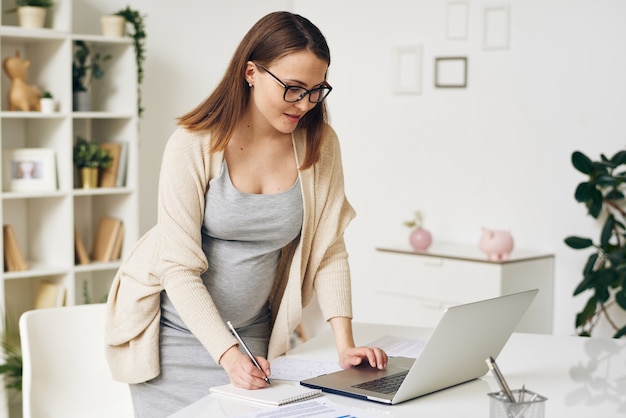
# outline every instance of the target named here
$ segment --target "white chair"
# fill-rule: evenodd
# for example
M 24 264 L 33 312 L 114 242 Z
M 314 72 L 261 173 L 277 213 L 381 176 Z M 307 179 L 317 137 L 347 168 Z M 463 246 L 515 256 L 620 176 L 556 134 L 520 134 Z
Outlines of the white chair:
M 22 315 L 19 322 L 23 361 L 23 418 L 130 418 L 134 416 L 128 385 L 114 381 L 111 377 L 104 354 L 104 303 L 27 311 Z

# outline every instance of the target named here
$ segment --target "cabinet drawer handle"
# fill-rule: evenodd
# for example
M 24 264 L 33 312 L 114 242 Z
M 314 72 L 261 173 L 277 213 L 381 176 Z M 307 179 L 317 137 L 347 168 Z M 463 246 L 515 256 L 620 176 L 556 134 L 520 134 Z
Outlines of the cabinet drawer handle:
M 439 311 L 445 309 L 445 305 L 444 304 L 440 302 L 439 303 L 433 302 L 429 302 L 431 303 L 423 303 L 423 305 L 426 309 L 437 310 Z
M 437 267 L 441 267 L 443 264 L 443 259 L 428 259 L 423 261 L 423 265 L 428 266 Z

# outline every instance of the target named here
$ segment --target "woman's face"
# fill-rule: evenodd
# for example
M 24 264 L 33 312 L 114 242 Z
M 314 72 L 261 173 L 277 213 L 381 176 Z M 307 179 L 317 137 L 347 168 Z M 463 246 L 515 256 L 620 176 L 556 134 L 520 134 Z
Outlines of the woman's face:
M 271 75 L 261 67 L 249 61 L 246 73 L 248 83 L 252 83 L 250 104 L 255 119 L 282 133 L 290 133 L 294 131 L 302 117 L 317 104 L 309 102 L 309 94 L 297 102 L 290 103 L 283 100 L 285 88 Z M 326 62 L 308 51 L 304 50 L 286 55 L 268 64 L 265 68 L 286 85 L 302 87 L 309 90 L 319 86 L 324 82 L 328 66 Z

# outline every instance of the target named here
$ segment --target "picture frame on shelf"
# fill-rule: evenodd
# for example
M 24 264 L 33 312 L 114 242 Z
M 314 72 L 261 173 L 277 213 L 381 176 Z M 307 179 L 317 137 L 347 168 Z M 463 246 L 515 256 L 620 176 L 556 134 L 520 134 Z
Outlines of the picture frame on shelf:
M 435 87 L 440 88 L 467 88 L 467 57 L 439 57 L 435 59 Z
M 18 149 L 3 150 L 3 162 L 4 170 L 3 177 L 4 181 L 3 188 L 4 191 L 20 192 L 27 191 L 57 191 L 55 150 L 50 148 L 20 148 Z

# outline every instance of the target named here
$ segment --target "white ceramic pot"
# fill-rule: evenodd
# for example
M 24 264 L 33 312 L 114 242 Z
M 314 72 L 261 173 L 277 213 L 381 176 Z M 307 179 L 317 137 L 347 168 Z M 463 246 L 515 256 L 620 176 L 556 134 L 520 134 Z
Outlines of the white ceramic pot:
M 35 29 L 43 28 L 44 26 L 46 15 L 46 8 L 42 7 L 28 6 L 20 6 L 17 11 L 18 15 L 19 25 L 24 28 Z
M 102 35 L 110 37 L 123 37 L 125 34 L 125 30 L 126 22 L 124 17 L 117 15 L 103 15 L 101 18 L 101 23 Z
M 41 98 L 40 101 L 40 111 L 43 113 L 50 113 L 54 112 L 55 108 L 55 102 L 53 98 Z

